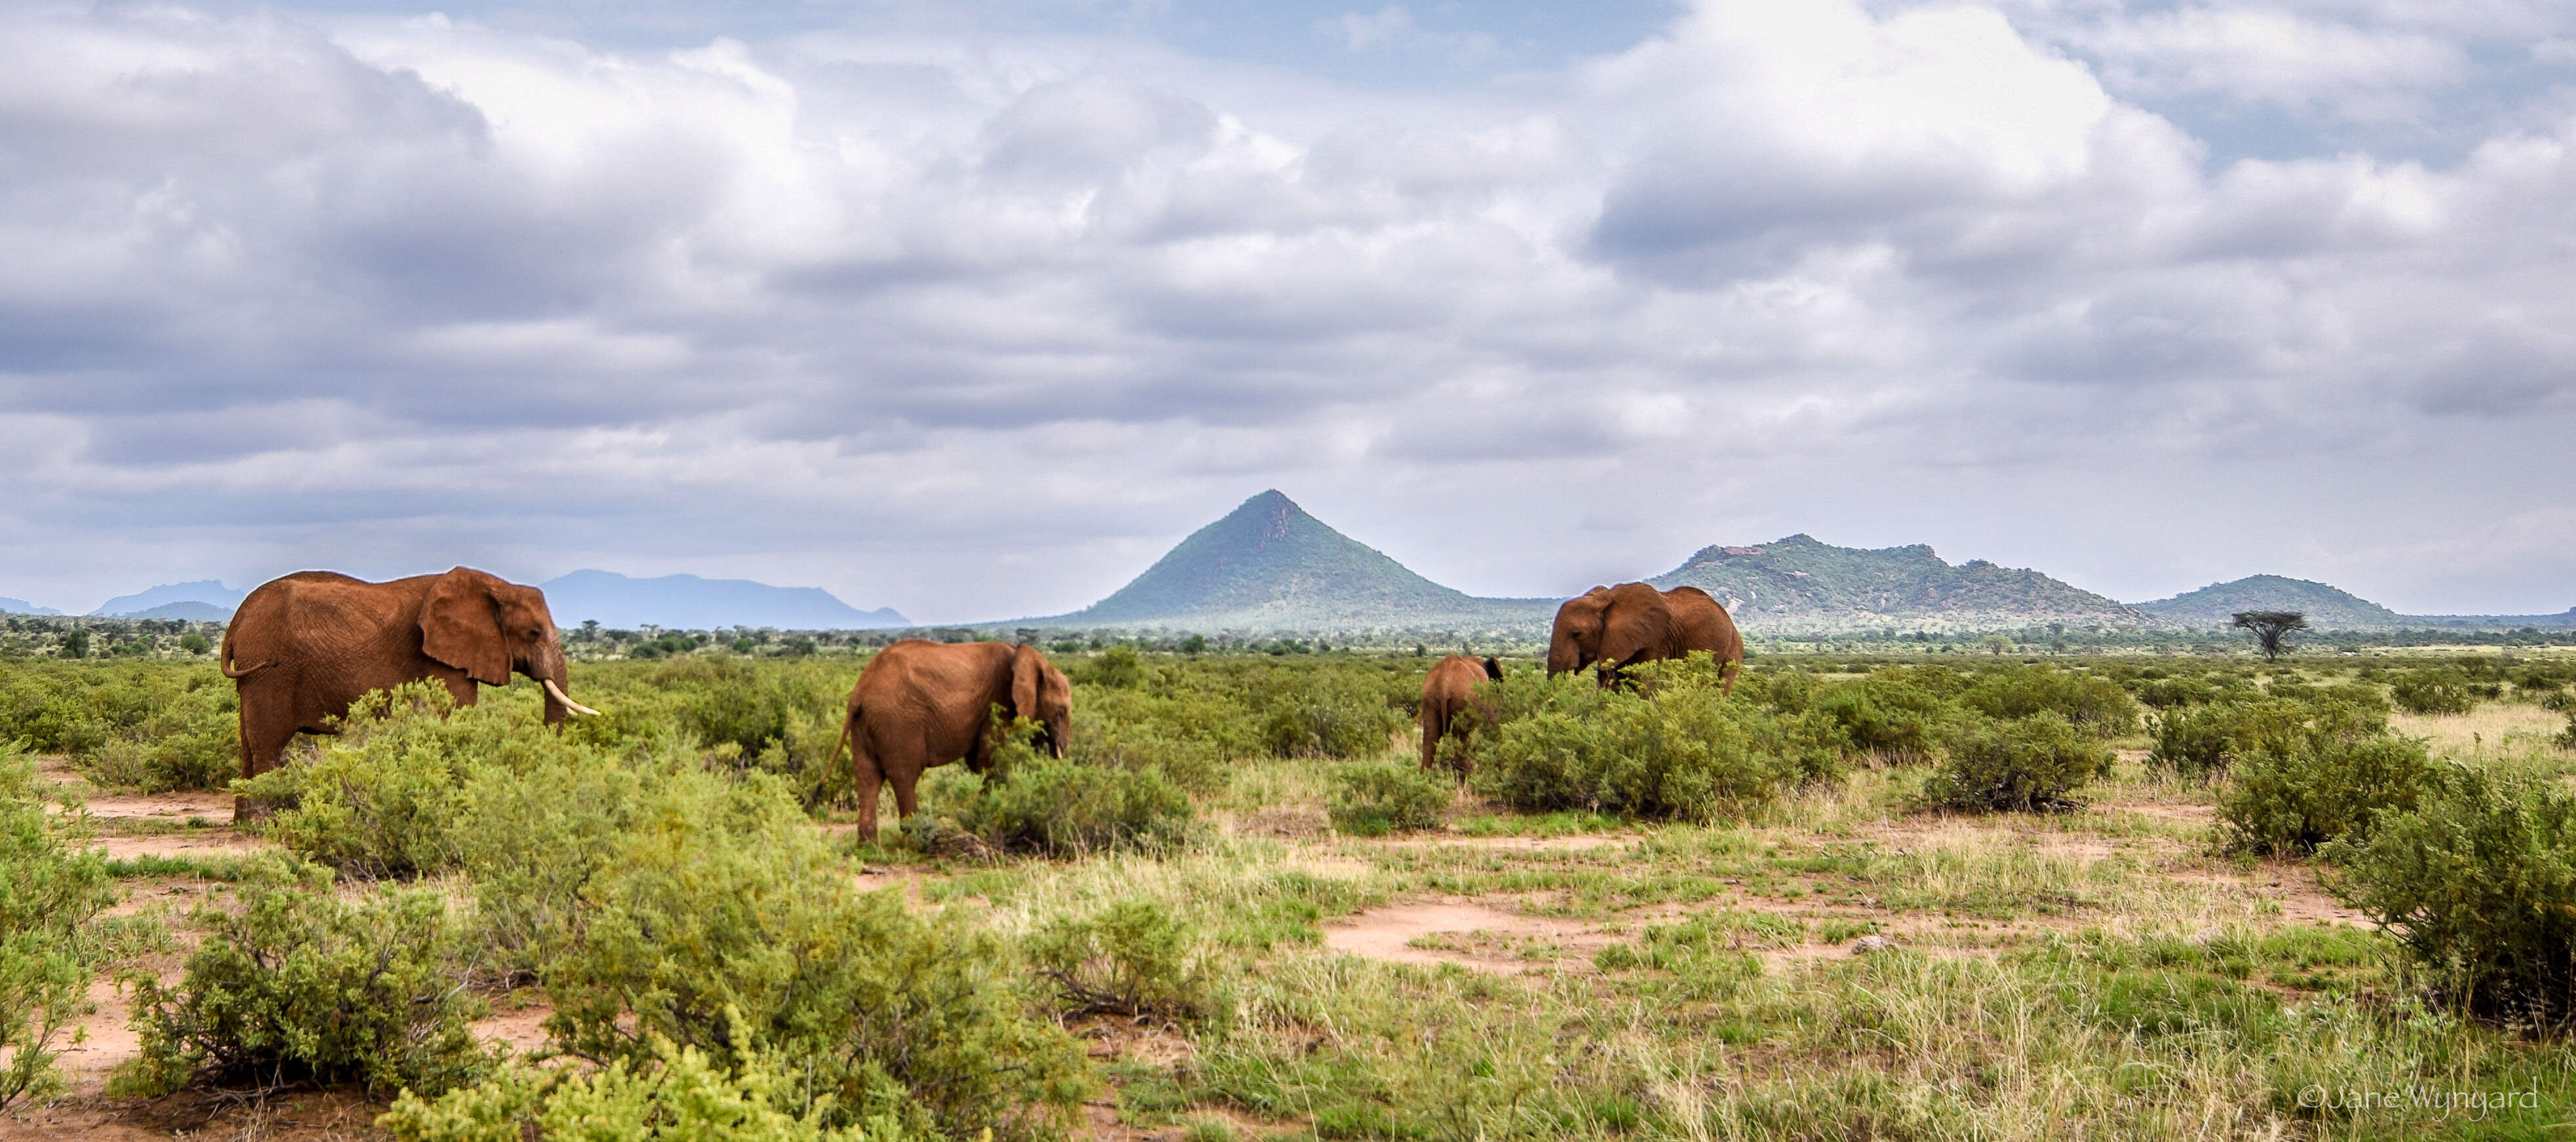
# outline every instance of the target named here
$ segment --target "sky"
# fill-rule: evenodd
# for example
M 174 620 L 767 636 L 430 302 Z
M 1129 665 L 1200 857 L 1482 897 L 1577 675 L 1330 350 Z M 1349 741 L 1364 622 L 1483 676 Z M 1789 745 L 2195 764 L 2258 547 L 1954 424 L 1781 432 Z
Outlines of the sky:
M 2547 613 L 2576 603 L 2576 8 L 2559 0 L 2229 2 L 1724 0 L 1410 4 L 1140 0 L 249 4 L 0 4 L 0 593 L 77 613 L 150 584 L 219 577 L 237 588 L 312 566 L 379 578 L 469 564 L 532 583 L 583 567 L 807 584 L 935 624 L 1071 611 L 1114 590 L 1186 534 L 1268 487 L 1434 580 L 1482 595 L 1545 596 L 1668 571 L 1696 548 L 1806 534 L 1849 547 L 1928 543 L 2138 602 L 2257 572 L 2324 580 L 2408 613 Z

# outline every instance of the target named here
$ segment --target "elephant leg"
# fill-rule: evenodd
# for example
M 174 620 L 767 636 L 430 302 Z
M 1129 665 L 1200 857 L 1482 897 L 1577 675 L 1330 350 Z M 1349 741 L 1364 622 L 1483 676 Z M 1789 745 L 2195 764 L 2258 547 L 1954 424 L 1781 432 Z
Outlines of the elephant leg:
M 284 750 L 296 731 L 293 722 L 273 715 L 272 711 L 256 710 L 252 704 L 244 703 L 238 720 L 243 780 L 248 780 L 277 767 Z M 234 801 L 234 821 L 239 822 L 262 820 L 274 813 L 274 806 L 236 794 Z
M 915 769 L 891 774 L 890 779 L 897 803 L 899 819 L 908 819 L 918 812 L 916 785 L 920 770 Z
M 858 836 L 864 841 L 873 841 L 877 838 L 880 794 L 885 780 L 882 772 L 864 748 L 853 750 L 854 776 L 859 802 Z
M 1426 706 L 1423 712 L 1421 759 L 1421 768 L 1428 770 L 1435 767 L 1438 743 L 1446 731 L 1446 720 L 1433 708 Z

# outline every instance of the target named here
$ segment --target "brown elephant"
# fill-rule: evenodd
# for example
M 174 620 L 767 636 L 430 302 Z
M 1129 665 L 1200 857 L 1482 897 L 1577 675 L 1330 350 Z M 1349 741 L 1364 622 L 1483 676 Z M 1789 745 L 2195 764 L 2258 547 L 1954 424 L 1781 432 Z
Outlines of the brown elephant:
M 461 706 L 477 703 L 478 684 L 507 685 L 514 671 L 538 681 L 544 689 L 546 723 L 559 726 L 569 713 L 596 714 L 567 696 L 568 666 L 542 591 L 459 566 L 445 573 L 371 583 L 333 572 L 301 571 L 263 584 L 245 597 L 227 626 L 217 664 L 237 684 L 243 778 L 274 768 L 296 732 L 337 733 L 335 725 L 364 694 L 424 679 L 440 680 Z M 254 809 L 236 798 L 236 818 Z
M 1493 714 L 1490 704 L 1474 701 L 1474 688 L 1483 682 L 1503 678 L 1499 662 L 1491 656 L 1479 661 L 1464 655 L 1451 654 L 1432 667 L 1425 678 L 1421 709 L 1422 737 L 1422 768 L 1429 769 L 1436 767 L 1438 744 L 1455 727 L 1457 716 L 1474 705 L 1482 722 L 1491 723 Z
M 1041 725 L 1041 739 L 1052 756 L 1061 758 L 1070 737 L 1071 683 L 1033 646 L 1000 642 L 946 644 L 907 638 L 888 647 L 867 664 L 853 688 L 830 764 L 836 764 L 844 742 L 851 751 L 860 804 L 860 837 L 875 838 L 880 790 L 886 782 L 893 785 L 900 818 L 917 813 L 916 783 L 925 770 L 962 759 L 973 772 L 984 773 L 993 741 L 990 710 L 995 706 Z
M 1693 651 L 1708 651 L 1724 671 L 1723 693 L 1729 693 L 1745 653 L 1742 638 L 1723 605 L 1698 587 L 1683 586 L 1660 592 L 1647 583 L 1626 583 L 1611 587 L 1598 586 L 1560 606 L 1552 631 L 1547 667 L 1550 677 L 1596 664 L 1601 685 L 1614 685 L 1625 667 L 1644 661 L 1680 658 Z

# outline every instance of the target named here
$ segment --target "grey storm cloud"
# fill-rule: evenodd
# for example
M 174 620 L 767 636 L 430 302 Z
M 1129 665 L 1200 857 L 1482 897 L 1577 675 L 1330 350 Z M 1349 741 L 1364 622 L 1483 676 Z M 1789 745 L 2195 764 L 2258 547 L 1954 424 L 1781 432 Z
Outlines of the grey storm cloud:
M 1487 593 L 1538 594 L 1662 570 L 1696 546 L 1797 532 L 2038 566 L 2132 599 L 2262 570 L 2329 579 L 2409 610 L 2557 610 L 2576 600 L 2576 459 L 2556 444 L 2574 419 L 2576 117 L 2564 95 L 2576 50 L 2489 66 L 2497 48 L 2576 32 L 2547 5 L 2486 4 L 2477 18 L 2404 5 L 1879 5 L 1701 0 L 1628 48 L 1490 86 L 1392 93 L 1190 56 L 1138 37 L 777 31 L 665 51 L 436 17 L 209 13 L 181 7 L 20 7 L 0 15 L 0 485 L 1 591 L 73 608 L 165 578 L 255 578 L 312 564 L 380 574 L 477 560 L 527 578 L 588 566 L 824 584 L 854 602 L 943 621 L 1069 610 L 1104 594 L 1190 528 L 1268 485 L 1445 582 Z M 2306 152 L 2244 156 L 2202 137 L 2213 106 L 2311 124 Z M 2312 505 L 2285 530 L 2266 496 Z

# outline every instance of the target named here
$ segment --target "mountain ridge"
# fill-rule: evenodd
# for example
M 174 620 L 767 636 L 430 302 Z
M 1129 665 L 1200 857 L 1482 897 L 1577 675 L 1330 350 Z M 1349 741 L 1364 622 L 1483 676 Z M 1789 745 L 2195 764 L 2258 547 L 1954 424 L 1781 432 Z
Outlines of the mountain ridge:
M 1249 498 L 1226 515 L 1190 534 L 1134 579 L 1089 607 L 1062 615 L 1020 620 L 1024 623 L 1070 627 L 1152 626 L 1188 630 L 1309 630 L 1342 627 L 1382 629 L 1449 626 L 1522 627 L 1551 618 L 1558 599 L 1483 599 L 1431 581 L 1384 554 L 1327 526 L 1274 488 Z
M 1940 632 L 2023 627 L 2052 623 L 2111 629 L 2138 629 L 2160 625 L 2153 616 L 2107 597 L 2081 589 L 2034 570 L 2005 568 L 1981 558 L 1953 566 L 1924 544 L 1875 549 L 1839 548 L 1800 532 L 1765 544 L 1704 546 L 1672 570 L 1645 580 L 1659 588 L 1695 585 L 1721 599 L 1744 628 L 1774 634 L 1830 633 L 1878 627 Z
M 111 598 L 89 614 L 98 617 L 184 618 L 205 621 L 226 620 L 247 596 L 247 591 L 233 590 L 217 580 L 209 580 L 157 585 L 133 594 Z M 198 604 L 197 608 L 174 612 L 167 609 L 179 604 Z
M 658 626 L 671 629 L 709 629 L 734 626 L 821 630 L 911 627 L 913 622 L 888 606 L 863 612 L 818 587 L 780 587 L 744 579 L 707 579 L 685 573 L 642 579 L 596 569 L 579 569 L 539 585 L 559 626 L 576 626 L 587 619 L 611 627 Z

